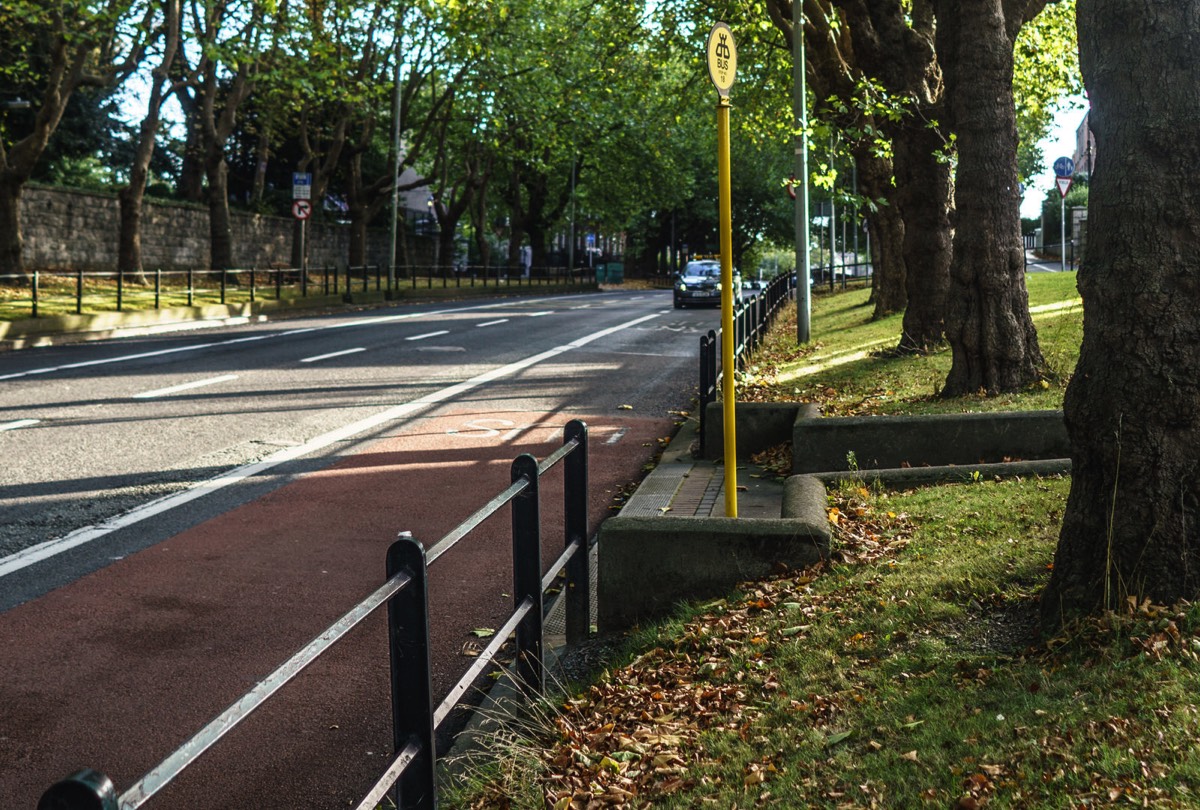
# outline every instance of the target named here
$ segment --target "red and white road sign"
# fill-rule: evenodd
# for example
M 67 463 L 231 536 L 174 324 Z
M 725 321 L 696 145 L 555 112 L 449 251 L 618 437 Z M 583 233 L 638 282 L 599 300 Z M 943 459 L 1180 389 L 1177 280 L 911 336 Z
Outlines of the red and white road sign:
M 1069 177 L 1056 177 L 1056 184 L 1060 193 L 1060 194 L 1064 199 L 1072 185 L 1073 178 Z
M 312 205 L 310 200 L 306 199 L 298 199 L 293 202 L 292 207 L 292 213 L 295 218 L 299 220 L 306 220 L 310 218 L 312 211 Z

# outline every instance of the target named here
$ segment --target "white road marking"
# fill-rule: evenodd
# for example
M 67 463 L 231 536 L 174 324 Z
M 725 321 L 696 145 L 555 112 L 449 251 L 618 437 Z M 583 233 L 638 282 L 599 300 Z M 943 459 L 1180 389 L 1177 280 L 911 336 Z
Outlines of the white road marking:
M 310 363 L 365 351 L 366 349 L 362 347 L 358 347 L 330 353 L 315 356 L 301 359 L 299 362 L 304 363 Z
M 198 483 L 187 489 L 155 500 L 101 523 L 81 528 L 62 537 L 47 541 L 0 559 L 0 578 L 59 554 L 155 516 L 328 446 L 344 441 L 396 420 L 430 408 L 487 383 L 511 376 L 535 365 L 658 317 L 658 314 L 650 314 L 584 336 L 571 342 L 489 371 L 407 403 L 398 405 L 316 437 L 301 445 L 281 450 L 259 461 L 237 468 L 226 474 Z
M 612 445 L 616 443 L 628 433 L 628 428 L 618 428 L 606 441 L 606 445 Z
M 195 381 L 165 388 L 133 394 L 131 398 L 144 399 L 165 396 L 184 391 L 217 384 L 237 379 L 239 375 L 229 374 Z
M 549 315 L 555 313 L 552 311 L 540 311 L 538 312 L 526 313 L 527 317 L 539 317 Z
M 576 310 L 589 308 L 593 305 L 589 304 L 584 304 L 577 306 L 571 307 L 572 310 Z
M 405 338 L 406 341 L 415 341 L 438 336 L 448 334 L 450 330 L 440 330 L 438 331 L 411 336 Z
M 534 427 L 532 424 L 525 424 L 516 427 L 505 434 L 501 439 L 502 442 L 512 442 L 522 433 Z
M 509 319 L 505 318 L 503 319 L 494 320 L 478 324 L 477 323 L 475 327 L 480 328 L 495 325 L 506 323 Z
M 10 431 L 40 423 L 41 420 L 35 419 L 23 419 L 0 424 L 0 432 Z
M 318 327 L 304 328 L 171 348 L 47 367 L 0 375 L 0 381 L 67 370 L 124 362 L 140 359 L 201 350 L 243 343 L 283 338 L 306 333 L 338 329 L 380 325 L 421 318 L 491 309 L 508 308 L 555 299 L 545 298 L 483 304 L 465 307 L 352 320 Z

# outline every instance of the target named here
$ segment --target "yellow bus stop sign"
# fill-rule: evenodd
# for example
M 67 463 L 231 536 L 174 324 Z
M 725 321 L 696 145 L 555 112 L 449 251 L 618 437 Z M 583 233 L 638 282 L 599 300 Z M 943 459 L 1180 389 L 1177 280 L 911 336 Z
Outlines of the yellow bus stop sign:
M 733 35 L 727 24 L 719 21 L 710 32 L 707 45 L 707 63 L 710 77 L 720 96 L 727 97 L 735 79 L 737 56 Z

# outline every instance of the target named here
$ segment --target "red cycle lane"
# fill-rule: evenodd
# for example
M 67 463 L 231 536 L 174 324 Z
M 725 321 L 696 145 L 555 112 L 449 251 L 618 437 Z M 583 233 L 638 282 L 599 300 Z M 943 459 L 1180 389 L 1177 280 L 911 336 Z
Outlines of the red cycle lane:
M 593 532 L 619 489 L 635 478 L 673 424 L 672 417 L 510 413 L 457 410 L 414 421 L 325 469 L 302 477 L 262 497 L 0 616 L 0 807 L 32 808 L 48 784 L 84 766 L 107 773 L 121 792 L 383 581 L 385 551 L 399 531 L 410 531 L 428 547 L 509 484 L 511 460 L 526 451 L 542 459 L 561 444 L 564 423 L 577 416 L 590 424 L 590 512 Z M 327 808 L 352 806 L 385 767 L 391 740 L 385 620 L 381 610 L 305 671 L 146 805 L 164 808 Z M 475 628 L 498 627 L 512 610 L 510 516 L 506 507 L 433 563 L 429 582 L 435 694 L 442 696 L 470 663 L 463 650 Z M 563 547 L 561 465 L 542 478 L 543 567 L 555 560 Z

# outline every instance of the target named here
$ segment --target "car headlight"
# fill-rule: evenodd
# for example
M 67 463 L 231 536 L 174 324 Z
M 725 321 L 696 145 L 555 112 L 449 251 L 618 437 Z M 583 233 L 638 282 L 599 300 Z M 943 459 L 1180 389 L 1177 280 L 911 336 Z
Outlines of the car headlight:
M 685 283 L 681 281 L 678 285 L 678 289 L 681 291 L 686 291 L 687 288 Z

